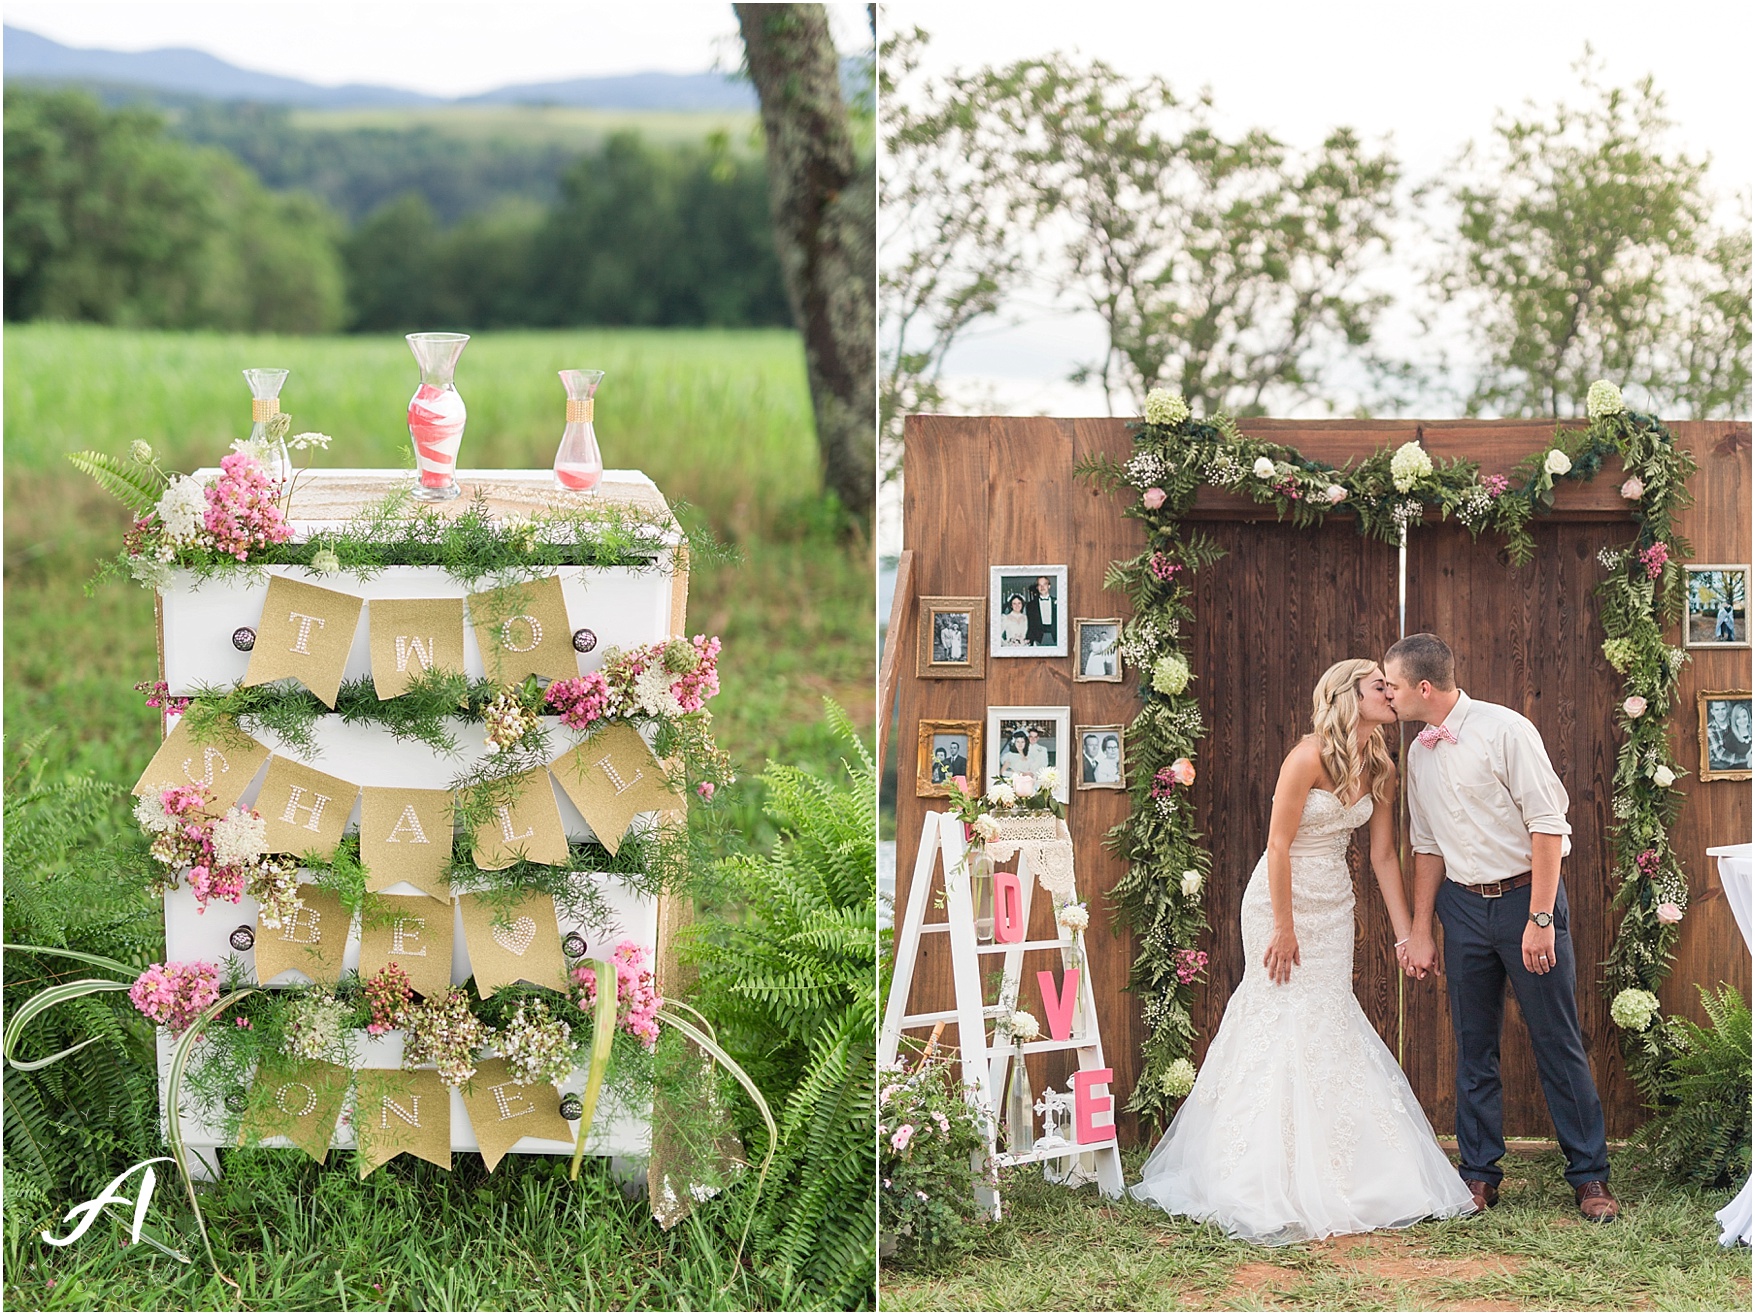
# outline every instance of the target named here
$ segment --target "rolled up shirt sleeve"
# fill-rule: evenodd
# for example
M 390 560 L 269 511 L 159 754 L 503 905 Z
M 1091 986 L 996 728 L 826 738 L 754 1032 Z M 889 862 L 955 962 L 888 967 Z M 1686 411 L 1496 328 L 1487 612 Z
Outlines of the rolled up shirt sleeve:
M 1566 818 L 1570 798 L 1553 768 L 1539 734 L 1530 723 L 1521 719 L 1506 728 L 1504 740 L 1504 779 L 1528 832 L 1570 837 L 1572 829 Z
M 1416 768 L 1411 760 L 1407 768 L 1405 789 L 1409 814 L 1409 834 L 1410 844 L 1414 852 L 1429 855 L 1441 856 L 1442 852 L 1426 815 L 1416 783 Z M 1412 758 L 1413 754 L 1411 748 L 1408 757 Z

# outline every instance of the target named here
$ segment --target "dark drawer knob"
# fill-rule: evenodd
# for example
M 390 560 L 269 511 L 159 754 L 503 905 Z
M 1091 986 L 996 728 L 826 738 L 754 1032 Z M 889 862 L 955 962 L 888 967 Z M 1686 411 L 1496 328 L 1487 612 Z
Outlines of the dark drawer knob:
M 254 929 L 247 925 L 240 925 L 230 933 L 229 942 L 233 950 L 241 953 L 252 949 L 254 941 Z
M 599 640 L 592 629 L 582 628 L 573 633 L 572 639 L 575 650 L 580 653 L 588 653 L 594 650 Z
M 585 955 L 588 947 L 586 939 L 577 931 L 567 932 L 562 941 L 563 949 L 568 958 L 579 958 Z
M 256 633 L 254 629 L 249 627 L 241 627 L 233 632 L 232 641 L 235 648 L 242 652 L 250 652 L 253 648 L 256 641 Z
M 583 1109 L 582 1100 L 578 1095 L 569 1093 L 560 1098 L 559 1111 L 563 1119 L 576 1120 L 582 1117 Z

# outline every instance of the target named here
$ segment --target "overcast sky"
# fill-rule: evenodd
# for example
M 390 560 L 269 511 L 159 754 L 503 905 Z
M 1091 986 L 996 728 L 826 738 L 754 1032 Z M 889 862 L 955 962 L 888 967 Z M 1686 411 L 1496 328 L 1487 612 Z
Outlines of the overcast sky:
M 130 51 L 180 46 L 197 48 L 242 67 L 329 85 L 361 83 L 398 87 L 446 97 L 475 94 L 506 85 L 648 71 L 695 73 L 719 66 L 734 70 L 741 54 L 731 4 L 689 0 L 570 0 L 72 0 L 4 0 L 5 21 L 68 45 Z M 842 49 L 860 49 L 869 43 L 863 4 L 829 5 Z

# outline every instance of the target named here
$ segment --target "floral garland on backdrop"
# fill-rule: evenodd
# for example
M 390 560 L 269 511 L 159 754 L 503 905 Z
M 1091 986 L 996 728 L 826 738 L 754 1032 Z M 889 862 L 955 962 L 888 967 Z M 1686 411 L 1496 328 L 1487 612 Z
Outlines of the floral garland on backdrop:
M 1521 566 L 1535 553 L 1530 521 L 1553 508 L 1557 480 L 1589 480 L 1616 454 L 1627 472 L 1620 489 L 1634 523 L 1631 539 L 1598 555 L 1606 576 L 1596 589 L 1605 658 L 1623 678 L 1625 695 L 1616 720 L 1624 736 L 1613 784 L 1615 908 L 1625 910 L 1607 964 L 1606 984 L 1630 1073 L 1648 1091 L 1658 1082 L 1677 1043 L 1657 1017 L 1656 987 L 1664 980 L 1687 903 L 1688 878 L 1668 840 L 1681 797 L 1674 784 L 1683 773 L 1666 733 L 1686 652 L 1665 643 L 1664 630 L 1683 615 L 1688 545 L 1675 536 L 1674 517 L 1690 500 L 1684 484 L 1696 465 L 1656 418 L 1627 410 L 1616 386 L 1600 380 L 1589 388 L 1585 429 L 1558 428 L 1551 444 L 1523 459 L 1509 475 L 1482 475 L 1477 462 L 1433 459 L 1416 440 L 1340 468 L 1306 458 L 1293 448 L 1244 435 L 1227 415 L 1197 420 L 1180 394 L 1158 388 L 1149 393 L 1128 461 L 1098 458 L 1079 465 L 1080 476 L 1139 493 L 1123 514 L 1145 523 L 1148 543 L 1138 557 L 1110 564 L 1104 586 L 1128 595 L 1134 612 L 1123 628 L 1122 656 L 1141 673 L 1144 706 L 1127 732 L 1133 810 L 1105 841 L 1128 865 L 1110 898 L 1141 944 L 1130 976 L 1148 1034 L 1130 1110 L 1165 1119 L 1194 1084 L 1192 1000 L 1199 973 L 1187 969 L 1209 925 L 1203 895 L 1212 860 L 1197 831 L 1191 788 L 1206 724 L 1190 685 L 1197 679 L 1184 646 L 1194 621 L 1191 576 L 1223 555 L 1211 539 L 1182 523 L 1202 486 L 1243 494 L 1306 526 L 1335 514 L 1354 517 L 1361 533 L 1396 545 L 1434 509 L 1442 520 L 1453 516 L 1477 539 L 1484 531 L 1502 536 L 1509 559 Z

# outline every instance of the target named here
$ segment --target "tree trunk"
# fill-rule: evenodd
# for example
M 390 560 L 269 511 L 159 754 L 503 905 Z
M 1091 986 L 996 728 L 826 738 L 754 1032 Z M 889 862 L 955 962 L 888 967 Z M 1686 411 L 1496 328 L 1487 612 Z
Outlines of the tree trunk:
M 775 241 L 794 318 L 803 336 L 825 486 L 864 527 L 871 524 L 875 492 L 875 167 L 859 165 L 840 87 L 840 63 L 821 4 L 735 4 L 750 75 L 760 96 Z

